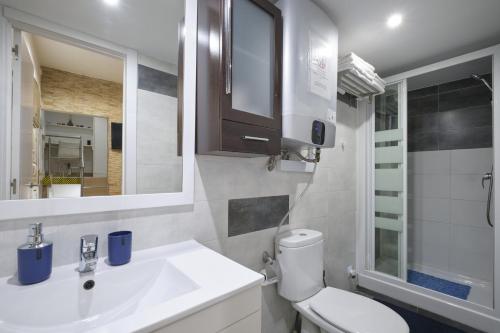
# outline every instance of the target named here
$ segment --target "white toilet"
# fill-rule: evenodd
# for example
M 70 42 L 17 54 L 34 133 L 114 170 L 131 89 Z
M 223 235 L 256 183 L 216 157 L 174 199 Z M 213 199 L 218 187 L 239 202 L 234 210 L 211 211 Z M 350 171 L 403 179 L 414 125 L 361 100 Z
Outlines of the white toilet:
M 409 333 L 409 328 L 406 322 L 393 310 L 380 303 L 354 293 L 330 287 L 324 288 L 323 281 L 323 249 L 324 243 L 322 233 L 314 230 L 296 229 L 280 235 L 278 239 L 278 251 L 277 258 L 281 271 L 281 278 L 278 284 L 278 291 L 281 296 L 291 301 L 293 306 L 302 316 L 302 333 Z

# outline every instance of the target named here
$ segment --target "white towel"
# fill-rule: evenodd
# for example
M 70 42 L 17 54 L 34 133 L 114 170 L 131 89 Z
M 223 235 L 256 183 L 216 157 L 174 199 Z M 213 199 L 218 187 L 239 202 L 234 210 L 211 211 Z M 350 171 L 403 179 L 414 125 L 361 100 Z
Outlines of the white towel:
M 356 67 L 368 73 L 374 73 L 375 69 L 376 68 L 352 52 L 347 55 L 343 57 L 339 60 L 339 67 L 344 65 L 347 66 L 351 65 Z
M 353 92 L 355 95 L 362 96 L 375 93 L 376 94 L 383 93 L 385 90 L 385 83 L 375 72 L 375 68 L 373 66 L 362 59 L 352 52 L 347 55 L 339 59 L 338 69 L 339 75 L 339 85 L 342 89 Z

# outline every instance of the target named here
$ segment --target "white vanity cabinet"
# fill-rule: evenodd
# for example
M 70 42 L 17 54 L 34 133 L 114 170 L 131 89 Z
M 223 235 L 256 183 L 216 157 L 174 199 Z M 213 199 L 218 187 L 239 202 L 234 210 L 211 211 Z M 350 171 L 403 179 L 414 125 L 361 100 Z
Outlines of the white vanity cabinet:
M 218 333 L 261 333 L 261 286 L 256 286 L 249 289 L 245 290 L 204 309 L 158 330 L 154 331 L 156 333 L 185 333 L 189 332 Z

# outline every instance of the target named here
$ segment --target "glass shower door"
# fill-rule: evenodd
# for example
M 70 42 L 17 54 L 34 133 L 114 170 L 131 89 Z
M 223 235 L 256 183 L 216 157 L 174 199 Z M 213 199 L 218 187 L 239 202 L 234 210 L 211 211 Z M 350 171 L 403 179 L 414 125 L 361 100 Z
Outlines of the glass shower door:
M 404 124 L 401 110 L 402 104 L 402 90 L 403 82 L 386 86 L 386 92 L 382 95 L 376 96 L 374 115 L 375 119 L 374 148 L 374 189 L 375 193 L 374 206 L 374 224 L 373 241 L 374 249 L 373 254 L 374 270 L 406 280 L 406 255 L 405 200 L 406 194 L 405 187 L 405 145 Z

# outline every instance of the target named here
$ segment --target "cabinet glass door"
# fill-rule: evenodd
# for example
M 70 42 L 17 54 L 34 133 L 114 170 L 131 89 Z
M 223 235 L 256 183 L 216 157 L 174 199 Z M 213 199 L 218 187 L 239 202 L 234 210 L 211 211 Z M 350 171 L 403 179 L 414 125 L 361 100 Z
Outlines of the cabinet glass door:
M 231 68 L 232 76 L 232 109 L 272 119 L 274 114 L 275 77 L 275 20 L 273 16 L 251 0 L 232 0 L 232 64 Z

